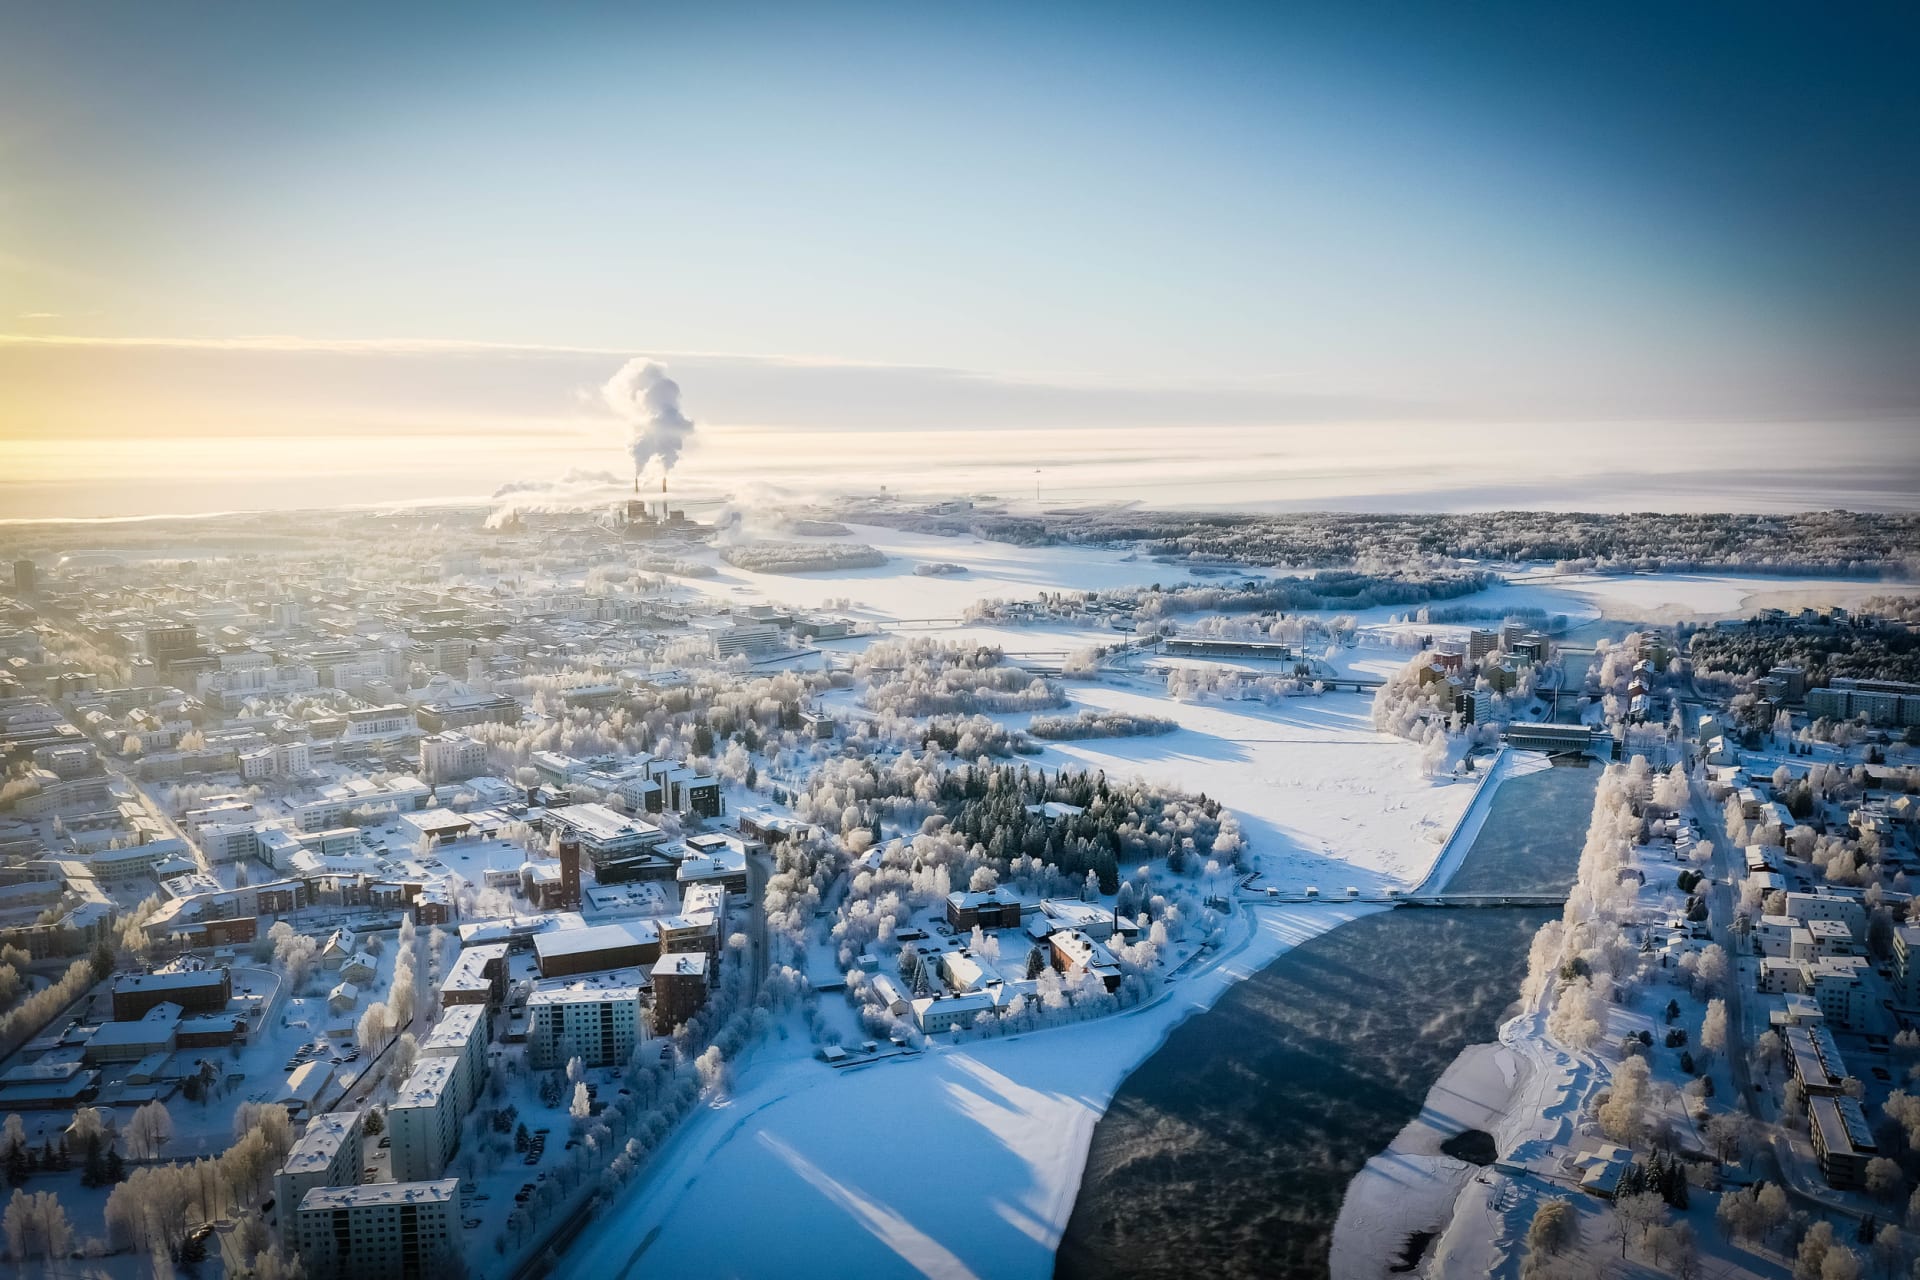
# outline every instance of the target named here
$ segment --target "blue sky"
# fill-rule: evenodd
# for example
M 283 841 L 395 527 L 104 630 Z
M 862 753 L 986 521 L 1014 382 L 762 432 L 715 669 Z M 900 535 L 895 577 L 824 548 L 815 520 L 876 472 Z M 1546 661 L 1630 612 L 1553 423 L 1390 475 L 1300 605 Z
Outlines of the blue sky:
M 475 423 L 503 403 L 564 417 L 599 373 L 532 356 L 408 356 L 340 373 L 338 359 L 234 349 L 232 339 L 487 344 L 618 352 L 722 353 L 707 400 L 748 421 L 1097 425 L 1104 415 L 1255 428 L 1312 421 L 1701 420 L 1911 421 L 1920 398 L 1920 18 L 1897 6 L 1703 5 L 877 6 L 293 6 L 79 4 L 14 11 L 0 45 L 0 319 L 0 371 L 20 392 L 0 435 L 187 432 L 244 419 L 270 435 L 293 400 L 349 432 L 411 418 Z M 790 356 L 839 370 L 794 380 Z M 210 344 L 134 351 L 101 340 Z

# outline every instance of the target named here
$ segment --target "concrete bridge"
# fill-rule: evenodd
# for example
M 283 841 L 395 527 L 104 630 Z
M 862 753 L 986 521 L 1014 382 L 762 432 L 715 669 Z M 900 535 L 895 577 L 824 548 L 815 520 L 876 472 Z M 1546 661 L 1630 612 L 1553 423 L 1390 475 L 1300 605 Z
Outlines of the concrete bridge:
M 1241 885 L 1240 901 L 1253 905 L 1298 906 L 1324 903 L 1329 905 L 1354 904 L 1440 909 L 1465 909 L 1519 907 L 1557 907 L 1565 904 L 1566 893 L 1448 893 L 1409 895 L 1386 895 L 1378 893 L 1355 895 L 1338 892 L 1310 896 L 1299 890 L 1263 893 L 1249 884 L 1254 877 L 1250 876 Z
M 1566 901 L 1566 893 L 1442 894 L 1402 897 L 1396 900 L 1399 906 L 1417 908 L 1470 908 L 1531 907 L 1563 906 Z

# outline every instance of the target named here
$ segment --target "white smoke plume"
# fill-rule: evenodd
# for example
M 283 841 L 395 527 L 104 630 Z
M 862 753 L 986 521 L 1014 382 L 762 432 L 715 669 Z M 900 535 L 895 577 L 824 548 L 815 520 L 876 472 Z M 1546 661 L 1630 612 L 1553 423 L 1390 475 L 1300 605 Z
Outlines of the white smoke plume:
M 501 485 L 492 495 L 492 508 L 486 522 L 488 528 L 504 527 L 522 514 L 589 511 L 601 509 L 622 496 L 627 481 L 609 471 L 573 469 L 554 479 L 516 481 Z
M 627 362 L 604 386 L 601 393 L 606 404 L 629 425 L 631 434 L 629 449 L 637 474 L 657 460 L 662 478 L 673 468 L 696 424 L 681 410 L 679 385 L 667 375 L 664 365 L 639 356 Z
M 519 494 L 540 493 L 595 487 L 618 487 L 624 482 L 611 471 L 574 468 L 554 479 L 546 480 L 525 480 L 509 482 L 497 487 L 491 496 L 497 501 Z

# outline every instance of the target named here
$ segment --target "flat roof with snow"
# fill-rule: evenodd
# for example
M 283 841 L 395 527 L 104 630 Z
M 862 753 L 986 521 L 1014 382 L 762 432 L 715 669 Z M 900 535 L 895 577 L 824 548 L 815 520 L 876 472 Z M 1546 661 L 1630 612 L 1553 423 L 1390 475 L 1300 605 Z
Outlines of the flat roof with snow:
M 535 984 L 528 1000 L 528 1007 L 596 1003 L 618 1000 L 637 1000 L 646 981 L 641 970 L 629 968 L 613 970 L 598 974 L 541 981 Z
M 664 839 L 664 831 L 651 823 L 623 816 L 605 805 L 592 803 L 548 810 L 547 821 L 577 832 L 583 839 L 603 843 L 626 840 L 655 841 Z
M 208 986 L 218 986 L 226 979 L 225 971 L 220 969 L 208 969 L 127 975 L 115 981 L 114 992 L 195 989 Z
M 425 1203 L 450 1202 L 457 1196 L 460 1183 L 458 1177 L 430 1181 L 372 1183 L 343 1187 L 318 1187 L 310 1189 L 301 1200 L 299 1210 L 305 1212 Z
M 446 1057 L 421 1058 L 398 1090 L 388 1110 L 437 1107 L 453 1080 L 457 1059 Z
M 675 953 L 663 956 L 653 965 L 652 972 L 656 977 L 663 975 L 705 975 L 707 968 L 707 956 L 699 951 L 689 953 Z
M 536 953 L 544 960 L 551 957 L 585 954 L 614 949 L 659 943 L 659 928 L 650 920 L 642 919 L 607 923 L 582 928 L 547 932 L 536 935 L 534 942 Z
M 342 1146 L 362 1122 L 358 1112 L 333 1112 L 315 1116 L 308 1124 L 304 1133 L 288 1154 L 280 1172 L 301 1173 L 323 1171 L 330 1165 Z
M 587 907 L 596 915 L 639 915 L 650 916 L 671 914 L 677 906 L 661 883 L 650 881 L 635 881 L 611 886 L 591 886 L 583 890 Z
M 464 1052 L 475 1034 L 484 1024 L 486 1010 L 482 1005 L 464 1004 L 448 1008 L 436 1022 L 426 1038 L 420 1042 L 419 1051 L 423 1056 Z

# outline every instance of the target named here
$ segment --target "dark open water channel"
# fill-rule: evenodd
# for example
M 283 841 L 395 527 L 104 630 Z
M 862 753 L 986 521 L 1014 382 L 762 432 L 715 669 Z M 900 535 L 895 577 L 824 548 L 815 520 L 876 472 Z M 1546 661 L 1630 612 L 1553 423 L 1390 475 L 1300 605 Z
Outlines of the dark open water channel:
M 1063 1280 L 1111 1280 L 1130 1277 L 1325 1277 L 1331 1233 L 1348 1181 L 1419 1112 L 1431 1085 L 1465 1045 L 1489 1040 L 1517 996 L 1532 935 L 1557 910 L 1509 909 L 1398 910 L 1370 915 L 1294 949 L 1174 1031 L 1165 1045 L 1130 1075 L 1095 1131 L 1083 1185 L 1058 1253 L 1055 1275 Z M 1464 892 L 1547 892 L 1570 885 L 1600 772 L 1597 766 L 1556 768 L 1505 781 L 1472 850 L 1447 887 Z

